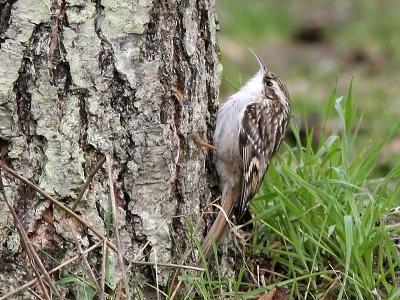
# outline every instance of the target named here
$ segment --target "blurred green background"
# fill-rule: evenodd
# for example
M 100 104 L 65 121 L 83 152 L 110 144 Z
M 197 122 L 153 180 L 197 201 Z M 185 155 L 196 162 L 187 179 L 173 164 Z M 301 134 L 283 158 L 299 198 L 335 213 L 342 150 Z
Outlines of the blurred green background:
M 281 0 L 277 1 L 257 0 L 216 0 L 219 23 L 218 39 L 224 71 L 220 95 L 221 100 L 233 93 L 258 70 L 258 63 L 246 47 L 251 47 L 263 57 L 268 67 L 287 84 L 291 96 L 294 120 L 318 126 L 318 120 L 322 120 L 328 99 L 336 86 L 338 96 L 346 96 L 351 82 L 353 79 L 353 100 L 358 116 L 363 115 L 361 126 L 361 143 L 376 142 L 382 139 L 399 122 L 400 96 L 398 71 L 400 67 L 400 1 L 378 0 L 329 1 L 323 0 Z M 380 161 L 382 171 L 397 164 L 400 154 L 400 136 L 396 134 L 385 146 Z

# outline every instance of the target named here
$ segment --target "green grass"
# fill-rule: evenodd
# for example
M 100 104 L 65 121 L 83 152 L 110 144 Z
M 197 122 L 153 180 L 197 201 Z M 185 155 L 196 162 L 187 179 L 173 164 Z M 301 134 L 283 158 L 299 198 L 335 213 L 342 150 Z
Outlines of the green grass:
M 295 148 L 287 147 L 285 155 L 281 156 L 280 163 L 271 168 L 263 190 L 273 192 L 259 197 L 253 203 L 253 210 L 264 225 L 255 240 L 263 240 L 264 234 L 269 239 L 273 236 L 282 241 L 282 247 L 278 249 L 271 249 L 255 243 L 255 249 L 270 255 L 272 260 L 284 267 L 287 277 L 311 276 L 306 279 L 296 283 L 291 292 L 296 295 L 312 295 L 317 299 L 323 296 L 327 287 L 340 277 L 332 293 L 340 299 L 346 294 L 349 298 L 368 299 L 372 297 L 372 292 L 376 289 L 387 295 L 391 295 L 398 290 L 398 283 L 390 281 L 397 278 L 400 262 L 396 247 L 391 239 L 386 217 L 392 207 L 398 205 L 398 182 L 400 171 L 398 167 L 382 178 L 370 177 L 374 172 L 376 158 L 385 141 L 366 146 L 360 150 L 357 144 L 357 128 L 353 133 L 351 93 L 344 104 L 341 98 L 335 99 L 334 106 L 344 127 L 343 132 L 321 138 L 320 145 L 314 150 L 312 146 L 312 131 L 309 135 L 305 146 L 300 146 L 300 137 Z M 312 273 L 325 273 L 321 283 L 321 276 L 312 276 Z
M 296 142 L 294 145 L 285 144 L 278 159 L 271 165 L 258 196 L 251 202 L 251 210 L 255 217 L 254 229 L 251 242 L 247 246 L 245 260 L 249 268 L 254 269 L 252 257 L 260 257 L 267 261 L 269 272 L 280 273 L 272 281 L 263 285 L 252 281 L 244 282 L 244 265 L 235 277 L 223 275 L 223 269 L 217 262 L 215 274 L 208 270 L 204 274 L 180 276 L 189 288 L 189 292 L 181 299 L 193 299 L 193 293 L 197 292 L 199 299 L 214 299 L 220 297 L 231 297 L 235 299 L 252 299 L 260 296 L 274 287 L 281 287 L 297 299 L 320 299 L 325 295 L 335 299 L 373 299 L 373 294 L 378 293 L 388 299 L 396 299 L 400 293 L 398 278 L 400 270 L 400 258 L 394 240 L 398 238 L 400 227 L 390 209 L 399 205 L 400 166 L 395 167 L 383 177 L 375 177 L 376 160 L 384 144 L 395 131 L 389 132 L 384 140 L 359 146 L 358 131 L 359 119 L 354 117 L 355 113 L 353 108 L 351 91 L 346 99 L 332 95 L 326 108 L 325 119 L 337 118 L 337 128 L 329 133 L 323 132 L 316 147 L 313 137 L 313 130 L 309 129 L 305 140 L 302 144 L 295 122 L 291 122 Z M 238 257 L 236 265 L 242 265 L 243 261 Z

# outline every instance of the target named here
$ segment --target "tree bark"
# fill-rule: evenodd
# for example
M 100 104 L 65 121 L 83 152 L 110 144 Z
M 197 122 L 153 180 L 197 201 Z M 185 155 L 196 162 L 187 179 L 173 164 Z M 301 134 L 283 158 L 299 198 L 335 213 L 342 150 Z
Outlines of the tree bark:
M 191 242 L 186 221 L 196 224 L 212 186 L 212 165 L 206 152 L 195 145 L 191 137 L 192 130 L 210 141 L 219 83 L 214 0 L 114 1 L 56 0 L 51 1 L 27 0 L 0 0 L 0 160 L 44 191 L 69 207 L 73 205 L 87 177 L 104 154 L 112 158 L 112 176 L 118 223 L 111 226 L 111 241 L 115 242 L 115 227 L 119 230 L 121 252 L 131 259 L 145 256 L 148 261 L 170 262 L 179 261 L 181 254 Z M 2 171 L 6 193 L 23 224 L 31 242 L 56 260 L 39 251 L 39 255 L 48 270 L 78 253 L 76 240 L 67 214 L 17 179 Z M 4 295 L 33 278 L 32 267 L 21 244 L 21 239 L 5 202 L 0 201 L 0 295 Z M 102 233 L 109 231 L 110 195 L 106 163 L 94 177 L 76 212 Z M 83 250 L 100 240 L 85 226 L 79 223 L 76 234 Z M 142 267 L 141 272 L 129 272 L 131 282 L 155 284 L 151 267 Z M 62 297 L 75 299 L 86 286 L 77 280 L 62 287 Z M 110 285 L 117 284 L 121 278 L 117 256 L 110 253 Z M 71 275 L 68 271 L 81 275 L 82 267 L 76 262 L 52 274 L 54 281 Z M 102 249 L 98 248 L 88 254 L 88 262 L 100 274 Z M 165 287 L 170 269 L 158 268 L 157 282 Z M 142 296 L 155 300 L 155 290 L 140 284 Z M 34 297 L 25 292 L 24 297 Z

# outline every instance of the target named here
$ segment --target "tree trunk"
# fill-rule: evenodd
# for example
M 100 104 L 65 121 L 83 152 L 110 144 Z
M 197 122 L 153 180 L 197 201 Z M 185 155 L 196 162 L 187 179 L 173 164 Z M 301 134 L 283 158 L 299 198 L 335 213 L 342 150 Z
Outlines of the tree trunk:
M 195 224 L 210 193 L 212 174 L 207 152 L 195 145 L 191 137 L 192 130 L 210 141 L 218 91 L 218 64 L 216 51 L 214 0 L 116 1 L 55 0 L 51 1 L 27 0 L 0 0 L 0 160 L 64 205 L 71 207 L 90 173 L 105 154 L 111 159 L 117 222 L 110 225 L 112 200 L 106 162 L 96 174 L 75 211 L 92 226 L 105 235 L 110 232 L 110 240 L 117 245 L 116 232 L 118 228 L 122 254 L 131 259 L 145 256 L 148 262 L 177 262 L 190 243 L 187 220 Z M 87 226 L 77 222 L 67 213 L 3 170 L 2 175 L 7 197 L 21 220 L 30 240 L 34 244 L 47 270 L 78 254 L 78 245 L 84 250 L 100 240 Z M 33 265 L 27 257 L 15 221 L 2 198 L 0 206 L 0 296 L 12 291 L 34 277 Z M 155 289 L 146 288 L 145 282 L 155 286 L 153 266 L 129 272 L 131 287 L 138 283 L 143 296 L 155 300 Z M 54 281 L 78 275 L 89 279 L 80 259 L 51 275 Z M 108 285 L 119 284 L 122 275 L 116 254 L 109 253 Z M 75 279 L 60 288 L 62 297 L 74 299 L 88 286 Z M 87 258 L 99 282 L 104 249 L 100 247 L 88 253 Z M 171 268 L 157 268 L 157 283 L 165 286 Z M 32 289 L 41 295 L 42 291 L 37 285 Z M 32 297 L 25 291 L 18 296 Z

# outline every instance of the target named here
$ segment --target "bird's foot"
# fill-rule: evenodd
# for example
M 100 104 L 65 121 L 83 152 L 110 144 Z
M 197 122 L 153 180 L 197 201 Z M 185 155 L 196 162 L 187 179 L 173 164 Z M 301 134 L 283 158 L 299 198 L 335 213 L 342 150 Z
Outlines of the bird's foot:
M 195 131 L 192 131 L 192 137 L 194 141 L 199 147 L 206 148 L 213 151 L 217 152 L 218 150 L 218 148 L 208 143 L 201 138 L 200 137 Z

